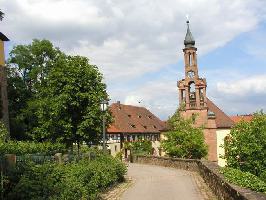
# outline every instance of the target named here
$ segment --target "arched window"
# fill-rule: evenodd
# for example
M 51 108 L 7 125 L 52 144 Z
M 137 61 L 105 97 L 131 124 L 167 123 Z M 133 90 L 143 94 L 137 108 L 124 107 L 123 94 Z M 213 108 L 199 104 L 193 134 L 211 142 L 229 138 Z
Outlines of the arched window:
M 189 53 L 189 66 L 193 65 L 192 64 L 192 55 L 193 54 Z
M 189 85 L 189 91 L 190 93 L 194 93 L 195 91 L 195 83 L 193 82 L 192 81 Z

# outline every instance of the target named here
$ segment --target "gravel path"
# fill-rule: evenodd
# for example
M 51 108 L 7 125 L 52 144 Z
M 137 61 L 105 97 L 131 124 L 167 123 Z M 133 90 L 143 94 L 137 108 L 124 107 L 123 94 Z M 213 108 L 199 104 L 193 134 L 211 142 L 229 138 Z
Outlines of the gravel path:
M 195 179 L 194 175 L 187 171 L 170 168 L 163 167 L 150 165 L 136 164 L 129 164 L 128 171 L 128 176 L 133 179 L 133 185 L 125 191 L 123 195 L 121 196 L 121 200 L 204 200 L 206 199 L 199 188 L 198 183 Z

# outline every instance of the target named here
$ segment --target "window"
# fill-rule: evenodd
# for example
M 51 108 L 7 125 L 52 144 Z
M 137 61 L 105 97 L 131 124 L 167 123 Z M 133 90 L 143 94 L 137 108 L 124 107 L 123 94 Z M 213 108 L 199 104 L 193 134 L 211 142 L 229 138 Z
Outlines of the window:
M 131 125 L 132 128 L 136 128 L 136 125 L 132 124 Z
M 129 113 L 128 115 L 129 119 L 131 116 Z
M 152 119 L 152 116 L 150 115 L 147 117 L 150 119 Z
M 139 115 L 138 114 L 138 118 L 141 118 L 143 116 Z
M 193 82 L 192 81 L 189 85 L 189 92 L 191 93 L 195 92 L 195 83 Z
M 144 125 L 143 127 L 146 129 L 147 129 L 147 126 Z
M 156 129 L 157 128 L 154 124 L 153 127 L 154 128 Z
M 193 54 L 189 53 L 189 66 L 193 65 L 192 64 L 192 55 Z
M 190 78 L 194 78 L 195 74 L 195 72 L 193 71 L 189 71 L 187 74 L 188 77 Z

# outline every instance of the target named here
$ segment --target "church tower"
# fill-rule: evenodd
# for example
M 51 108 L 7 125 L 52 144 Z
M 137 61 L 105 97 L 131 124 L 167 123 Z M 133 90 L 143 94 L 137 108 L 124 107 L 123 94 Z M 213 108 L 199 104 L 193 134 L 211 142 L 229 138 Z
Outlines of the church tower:
M 184 54 L 185 72 L 185 78 L 181 80 L 178 82 L 179 94 L 179 107 L 184 109 L 187 110 L 200 110 L 207 109 L 206 86 L 207 88 L 206 79 L 200 78 L 198 73 L 197 58 L 197 49 L 195 46 L 195 41 L 190 30 L 189 23 L 189 21 L 187 21 L 187 31 L 184 42 L 185 47 L 183 50 Z
M 199 77 L 197 61 L 197 49 L 195 46 L 195 41 L 190 30 L 189 21 L 187 21 L 187 30 L 184 42 L 185 48 L 183 49 L 184 55 L 184 67 L 185 71 L 184 78 L 178 82 L 179 98 L 179 106 L 181 117 L 188 118 L 194 115 L 196 116 L 194 125 L 197 127 L 204 127 L 203 133 L 204 133 L 205 142 L 208 147 L 208 160 L 222 163 L 224 166 L 224 161 L 217 159 L 220 159 L 218 155 L 224 155 L 224 149 L 221 149 L 221 144 L 222 146 L 224 141 L 223 139 L 226 135 L 230 133 L 230 129 L 234 124 L 232 120 L 217 106 L 206 96 L 206 90 L 207 84 L 205 78 L 201 78 Z

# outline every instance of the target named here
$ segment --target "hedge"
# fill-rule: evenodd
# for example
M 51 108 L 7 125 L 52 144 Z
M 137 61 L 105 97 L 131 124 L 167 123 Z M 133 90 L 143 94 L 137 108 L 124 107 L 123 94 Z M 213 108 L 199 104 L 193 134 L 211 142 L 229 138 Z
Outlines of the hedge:
M 108 155 L 98 155 L 96 159 L 92 161 L 84 160 L 77 162 L 65 164 L 50 163 L 46 163 L 42 165 L 38 165 L 30 164 L 23 172 L 19 178 L 18 182 L 9 191 L 6 195 L 7 199 L 14 200 L 16 199 L 25 200 L 37 199 L 42 200 L 46 199 L 53 200 L 92 199 L 97 199 L 100 192 L 106 188 L 117 182 L 122 181 L 126 172 L 126 167 L 122 162 Z
M 45 142 L 41 143 L 24 141 L 11 141 L 13 140 L 6 142 L 0 142 L 0 156 L 4 155 L 5 154 L 14 154 L 18 155 L 35 154 L 49 155 L 53 155 L 58 152 L 64 152 L 67 150 L 66 149 L 65 145 L 58 143 Z
M 248 172 L 244 172 L 238 169 L 231 168 L 227 167 L 225 167 L 220 170 L 223 175 L 224 173 L 225 178 L 231 183 L 233 183 L 240 186 L 245 187 L 258 192 L 262 192 L 266 193 L 266 182 L 262 180 L 258 177 Z

